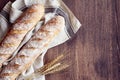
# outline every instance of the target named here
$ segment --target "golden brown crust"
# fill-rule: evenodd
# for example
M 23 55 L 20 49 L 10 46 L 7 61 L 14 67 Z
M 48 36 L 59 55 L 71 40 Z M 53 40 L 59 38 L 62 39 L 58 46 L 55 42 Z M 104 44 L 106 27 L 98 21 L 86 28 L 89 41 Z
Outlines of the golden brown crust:
M 24 71 L 28 69 L 34 62 L 38 56 L 42 53 L 43 50 L 47 48 L 47 47 L 52 41 L 55 37 L 62 29 L 63 27 L 64 29 L 65 23 L 64 18 L 60 16 L 56 16 L 56 17 L 49 21 L 46 25 L 42 26 L 42 29 L 39 29 L 39 30 L 28 42 L 21 50 L 13 60 L 4 68 L 0 74 L 0 80 L 4 80 L 8 78 L 8 79 L 15 80 L 15 78 Z M 6 73 L 8 75 L 2 75 Z
M 2 63 L 6 61 L 13 53 L 18 47 L 25 36 L 30 30 L 32 30 L 37 23 L 42 17 L 44 14 L 44 6 L 40 4 L 37 4 L 33 5 L 24 12 L 16 21 L 13 25 L 13 28 L 8 32 L 6 36 L 3 40 L 0 45 L 0 65 L 2 65 Z

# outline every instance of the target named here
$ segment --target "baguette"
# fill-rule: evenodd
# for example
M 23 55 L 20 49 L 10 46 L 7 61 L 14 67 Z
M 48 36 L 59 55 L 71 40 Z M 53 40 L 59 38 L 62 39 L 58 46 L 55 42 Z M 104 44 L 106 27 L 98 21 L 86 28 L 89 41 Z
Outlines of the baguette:
M 34 62 L 39 55 L 45 50 L 52 41 L 64 27 L 65 25 L 65 21 L 63 17 L 59 16 L 55 16 L 54 18 L 49 21 L 49 22 L 42 26 L 42 28 L 37 31 L 39 32 L 36 32 L 34 36 L 28 41 L 29 42 L 25 44 L 21 50 L 9 64 L 3 68 L 0 74 L 0 80 L 15 80 L 18 76 L 20 74 L 24 71 L 28 69 Z
M 6 36 L 0 44 L 0 68 L 2 65 L 2 63 L 6 61 L 13 53 L 18 47 L 25 36 L 28 32 L 34 28 L 37 23 L 42 17 L 44 14 L 44 6 L 39 4 L 35 4 L 33 5 L 29 8 L 17 19 L 13 25 L 12 29 L 8 32 Z

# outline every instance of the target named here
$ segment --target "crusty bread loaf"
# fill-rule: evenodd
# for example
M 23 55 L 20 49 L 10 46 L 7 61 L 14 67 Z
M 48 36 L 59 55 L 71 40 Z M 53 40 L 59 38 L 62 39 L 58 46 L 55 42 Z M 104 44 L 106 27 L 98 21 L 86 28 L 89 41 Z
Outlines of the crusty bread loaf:
M 57 16 L 55 17 L 49 21 L 49 22 L 42 26 L 42 28 L 37 31 L 39 32 L 35 33 L 35 34 L 26 44 L 16 56 L 5 68 L 3 68 L 0 74 L 0 80 L 15 80 L 16 77 L 24 71 L 28 69 L 34 62 L 38 56 L 42 53 L 42 51 L 46 49 L 51 42 L 58 34 L 64 27 L 65 26 L 65 22 L 64 18 L 60 16 Z
M 44 6 L 40 4 L 35 4 L 33 5 L 29 8 L 17 19 L 13 25 L 12 29 L 8 32 L 6 36 L 0 44 L 0 68 L 2 65 L 2 63 L 6 61 L 13 53 L 18 47 L 25 36 L 28 32 L 34 28 L 37 23 L 42 17 L 44 14 Z

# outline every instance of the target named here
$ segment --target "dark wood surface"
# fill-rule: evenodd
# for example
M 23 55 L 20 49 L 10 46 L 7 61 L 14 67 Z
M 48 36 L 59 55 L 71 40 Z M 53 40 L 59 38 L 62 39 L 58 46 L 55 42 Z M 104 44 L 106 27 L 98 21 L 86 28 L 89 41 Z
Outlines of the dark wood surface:
M 120 80 L 120 0 L 64 0 L 64 1 L 73 12 L 80 21 L 81 21 L 82 25 L 81 29 L 78 32 L 75 38 L 57 47 L 50 49 L 47 54 L 45 58 L 45 62 L 47 62 L 51 60 L 62 52 L 65 51 L 70 53 L 70 55 L 67 59 L 72 61 L 72 63 L 73 63 L 71 67 L 61 72 L 51 75 L 46 76 L 46 79 L 49 80 Z M 0 11 L 1 9 L 1 8 L 10 0 L 0 0 Z

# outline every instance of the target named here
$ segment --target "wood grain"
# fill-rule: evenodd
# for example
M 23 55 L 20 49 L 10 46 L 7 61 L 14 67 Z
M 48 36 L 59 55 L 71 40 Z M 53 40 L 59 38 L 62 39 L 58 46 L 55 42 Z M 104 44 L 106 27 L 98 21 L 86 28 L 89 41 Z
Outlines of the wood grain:
M 61 72 L 51 75 L 46 76 L 46 79 L 49 80 L 94 80 L 119 80 L 120 78 L 120 33 L 120 0 L 63 0 L 73 12 L 80 21 L 81 21 L 82 25 L 81 29 L 80 29 L 75 37 L 69 41 L 57 47 L 50 49 L 47 54 L 45 58 L 45 63 L 47 63 L 48 62 L 61 53 L 69 52 L 70 54 L 70 56 L 66 59 L 72 61 L 72 63 L 73 63 L 71 67 Z M 2 7 L 10 0 L 0 0 L 0 9 L 2 9 Z

